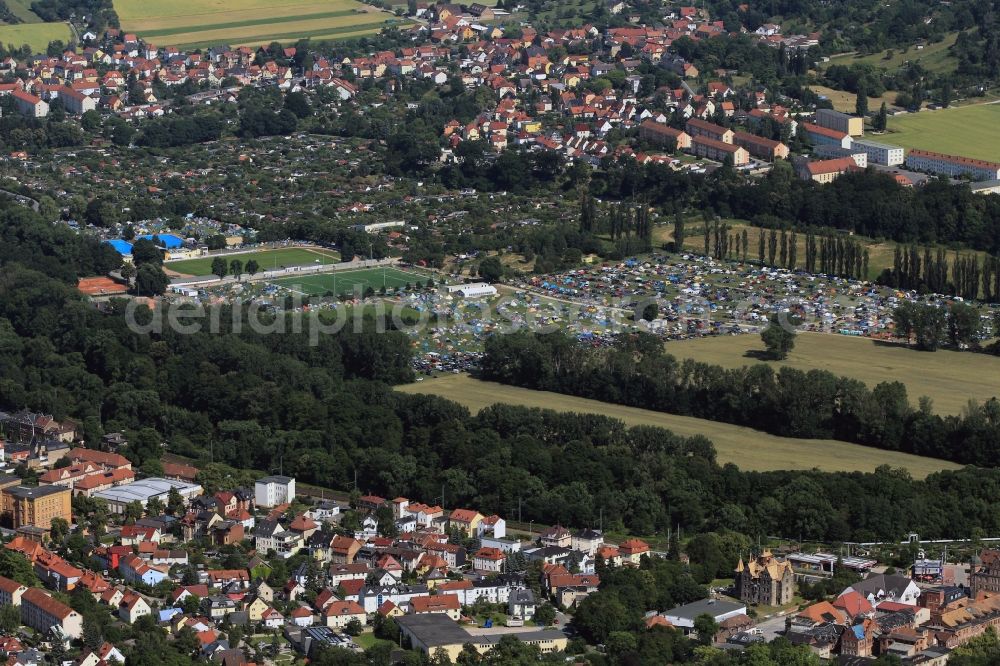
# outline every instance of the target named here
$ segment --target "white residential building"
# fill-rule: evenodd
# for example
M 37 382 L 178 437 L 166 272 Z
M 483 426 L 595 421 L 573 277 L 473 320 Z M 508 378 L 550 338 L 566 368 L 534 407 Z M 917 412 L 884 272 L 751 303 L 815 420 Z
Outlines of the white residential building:
M 255 504 L 259 507 L 269 508 L 286 503 L 290 503 L 295 496 L 295 478 L 273 475 L 257 480 L 255 484 Z
M 911 149 L 906 159 L 906 166 L 911 169 L 952 176 L 969 176 L 976 180 L 991 180 L 1000 179 L 1000 163 L 915 149 Z
M 885 166 L 891 166 L 902 165 L 905 158 L 904 149 L 898 146 L 880 143 L 865 139 L 854 139 L 852 146 L 854 150 L 860 150 L 867 154 L 868 161 L 874 164 Z

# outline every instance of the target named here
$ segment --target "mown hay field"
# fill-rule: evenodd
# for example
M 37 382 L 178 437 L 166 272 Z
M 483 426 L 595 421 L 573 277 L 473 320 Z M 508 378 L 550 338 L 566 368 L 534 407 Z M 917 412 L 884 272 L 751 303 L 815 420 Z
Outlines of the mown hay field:
M 835 440 L 813 440 L 778 437 L 744 427 L 613 404 L 571 396 L 510 386 L 477 380 L 466 375 L 444 375 L 396 388 L 401 392 L 437 395 L 461 404 L 474 412 L 498 403 L 580 413 L 595 413 L 622 420 L 629 426 L 644 425 L 663 427 L 683 436 L 703 435 L 713 441 L 720 464 L 732 463 L 745 470 L 763 471 L 817 469 L 828 471 L 856 471 L 871 472 L 880 465 L 906 468 L 914 478 L 923 478 L 933 472 L 960 467 L 950 462 L 896 452 L 890 452 Z
M 1000 394 L 1000 357 L 976 353 L 945 350 L 922 352 L 898 344 L 836 334 L 804 333 L 796 337 L 794 349 L 785 361 L 767 361 L 774 367 L 786 366 L 802 370 L 820 369 L 859 380 L 871 388 L 881 382 L 898 381 L 905 384 L 910 401 L 915 407 L 921 395 L 932 398 L 935 413 L 958 415 L 971 399 L 982 402 Z M 666 351 L 678 358 L 688 358 L 725 367 L 739 367 L 762 362 L 755 355 L 765 349 L 759 336 L 739 335 L 666 342 Z
M 271 41 L 290 42 L 303 38 L 332 39 L 375 33 L 396 19 L 390 14 L 353 0 L 333 0 L 321 3 L 296 0 L 241 0 L 237 2 L 180 0 L 176 2 L 140 2 L 136 0 L 116 0 L 114 4 L 123 28 L 157 44 L 181 46 L 263 44 Z

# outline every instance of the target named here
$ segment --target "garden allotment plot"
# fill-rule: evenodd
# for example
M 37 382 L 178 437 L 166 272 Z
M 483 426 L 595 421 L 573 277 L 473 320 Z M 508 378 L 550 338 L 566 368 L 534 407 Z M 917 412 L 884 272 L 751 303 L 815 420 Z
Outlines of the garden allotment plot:
M 366 269 L 351 271 L 339 271 L 334 273 L 306 274 L 276 280 L 272 283 L 288 290 L 310 296 L 322 296 L 328 293 L 345 294 L 364 293 L 369 286 L 377 292 L 384 286 L 388 290 L 401 288 L 407 285 L 425 284 L 428 277 L 387 267 Z
M 115 0 L 114 5 L 124 30 L 136 33 L 147 41 L 157 44 L 177 46 L 265 44 L 272 41 L 293 42 L 301 38 L 319 39 L 356 36 L 378 32 L 389 20 L 396 21 L 392 15 L 354 0 L 330 0 L 326 2 L 294 0 L 179 0 L 168 2 L 161 0 Z

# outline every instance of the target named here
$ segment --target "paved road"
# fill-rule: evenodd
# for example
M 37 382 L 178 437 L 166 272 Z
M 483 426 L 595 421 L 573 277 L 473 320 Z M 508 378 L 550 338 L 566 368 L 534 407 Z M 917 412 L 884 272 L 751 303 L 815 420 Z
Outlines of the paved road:
M 9 196 L 21 203 L 28 203 L 36 213 L 39 209 L 39 204 L 37 200 L 18 193 L 6 190 L 0 189 L 0 194 L 4 194 Z
M 784 633 L 785 627 L 785 616 L 775 616 L 757 623 L 756 627 L 761 630 L 766 641 L 770 642 Z

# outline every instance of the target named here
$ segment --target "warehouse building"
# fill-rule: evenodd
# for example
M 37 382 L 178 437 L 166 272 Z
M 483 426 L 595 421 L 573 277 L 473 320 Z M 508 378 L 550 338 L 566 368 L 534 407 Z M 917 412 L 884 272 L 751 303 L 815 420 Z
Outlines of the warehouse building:
M 452 661 L 456 660 L 466 644 L 473 645 L 479 654 L 484 654 L 494 647 L 504 635 L 510 635 L 527 644 L 537 646 L 542 654 L 565 650 L 568 641 L 566 634 L 559 630 L 549 629 L 510 634 L 478 635 L 471 634 L 445 615 L 437 613 L 406 615 L 395 618 L 401 632 L 410 642 L 413 648 L 431 656 L 439 650 L 445 651 Z
M 156 498 L 166 505 L 171 489 L 176 489 L 185 501 L 202 494 L 203 490 L 200 485 L 161 478 L 148 478 L 130 484 L 111 488 L 97 493 L 93 496 L 105 499 L 111 512 L 120 514 L 124 513 L 126 505 L 137 500 L 145 510 L 149 499 Z

